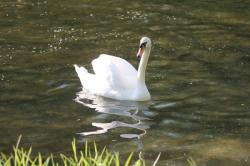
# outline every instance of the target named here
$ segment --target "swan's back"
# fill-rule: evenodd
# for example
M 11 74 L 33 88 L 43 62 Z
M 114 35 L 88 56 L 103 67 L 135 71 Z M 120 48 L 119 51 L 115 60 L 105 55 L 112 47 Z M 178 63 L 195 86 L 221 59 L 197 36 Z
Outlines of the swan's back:
M 98 77 L 109 82 L 110 86 L 114 89 L 119 89 L 124 88 L 128 89 L 134 87 L 137 83 L 137 72 L 135 68 L 129 63 L 125 60 L 121 58 L 112 56 L 111 55 L 101 54 L 99 57 L 92 61 L 92 63 L 93 69 L 97 77 Z

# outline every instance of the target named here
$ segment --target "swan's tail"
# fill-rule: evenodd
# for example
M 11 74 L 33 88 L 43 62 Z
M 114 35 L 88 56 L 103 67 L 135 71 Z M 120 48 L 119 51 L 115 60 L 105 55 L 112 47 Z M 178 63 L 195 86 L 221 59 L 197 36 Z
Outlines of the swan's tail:
M 87 71 L 88 70 L 84 68 L 84 67 L 76 65 L 74 65 L 76 71 L 81 82 L 82 86 L 83 89 L 88 91 L 93 94 L 99 94 L 100 96 L 100 81 L 98 81 L 98 78 L 94 75 L 96 74 L 92 74 Z
M 84 68 L 84 67 L 76 65 L 75 63 L 74 65 L 75 69 L 78 75 L 81 73 L 87 73 L 88 72 L 87 69 Z
M 87 82 L 90 76 L 90 73 L 88 73 L 87 69 L 84 68 L 84 67 L 76 65 L 75 63 L 74 65 L 75 69 L 80 80 L 83 87 L 87 86 Z

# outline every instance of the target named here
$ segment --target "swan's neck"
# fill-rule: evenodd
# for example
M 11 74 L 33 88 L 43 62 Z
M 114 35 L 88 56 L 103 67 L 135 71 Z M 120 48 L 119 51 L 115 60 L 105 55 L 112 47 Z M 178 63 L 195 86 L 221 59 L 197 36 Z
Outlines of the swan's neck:
M 145 83 L 145 74 L 147 65 L 150 52 L 151 48 L 152 47 L 146 47 L 144 52 L 141 58 L 138 70 L 137 77 L 139 81 Z

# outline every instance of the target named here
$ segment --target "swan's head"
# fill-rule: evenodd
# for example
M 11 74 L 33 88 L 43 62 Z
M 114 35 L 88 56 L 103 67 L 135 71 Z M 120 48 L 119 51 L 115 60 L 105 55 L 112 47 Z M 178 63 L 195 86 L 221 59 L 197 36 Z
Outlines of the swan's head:
M 142 37 L 140 41 L 139 50 L 137 54 L 137 57 L 140 58 L 146 53 L 144 52 L 149 52 L 151 48 L 151 42 L 150 38 L 146 37 Z

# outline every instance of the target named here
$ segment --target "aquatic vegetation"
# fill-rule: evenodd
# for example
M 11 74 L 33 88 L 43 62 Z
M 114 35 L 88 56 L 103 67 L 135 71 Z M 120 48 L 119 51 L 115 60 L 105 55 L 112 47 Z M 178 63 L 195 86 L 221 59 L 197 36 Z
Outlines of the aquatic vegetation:
M 189 164 L 189 166 L 197 166 L 197 165 L 193 159 L 194 158 L 189 157 L 191 158 L 188 158 L 187 160 Z
M 109 151 L 105 147 L 101 150 L 98 150 L 97 145 L 93 142 L 93 146 L 89 146 L 89 144 L 85 142 L 85 148 L 82 150 L 77 150 L 75 138 L 72 142 L 72 147 L 73 155 L 68 155 L 60 154 L 60 158 L 56 157 L 52 154 L 46 157 L 41 155 L 41 153 L 35 156 L 32 155 L 32 148 L 25 149 L 19 146 L 21 138 L 20 136 L 15 147 L 14 145 L 12 154 L 7 155 L 3 153 L 0 154 L 0 166 L 13 166 L 11 165 L 18 166 L 57 166 L 61 165 L 68 166 L 109 166 L 113 165 L 118 166 L 122 165 L 127 166 L 133 165 L 136 166 L 146 166 L 145 161 L 138 159 L 132 161 L 133 153 L 128 156 L 125 161 L 121 161 L 120 156 L 118 152 L 113 153 Z M 196 166 L 195 162 L 191 159 L 188 160 L 190 166 Z M 153 166 L 157 165 L 160 155 L 158 156 L 153 165 Z
M 67 156 L 61 153 L 59 158 L 55 158 L 52 153 L 50 156 L 45 157 L 40 154 L 40 153 L 37 155 L 33 157 L 32 152 L 32 148 L 30 147 L 29 149 L 25 149 L 19 146 L 21 138 L 20 136 L 15 147 L 13 147 L 13 152 L 9 155 L 8 155 L 1 153 L 0 156 L 0 166 L 12 166 L 10 165 L 19 166 L 25 166 L 29 165 L 34 166 L 56 166 L 60 165 L 71 166 L 82 166 L 80 165 L 89 166 L 95 166 L 99 165 L 106 166 L 114 165 L 118 166 L 122 164 L 119 153 L 112 153 L 108 151 L 105 147 L 101 150 L 98 150 L 97 146 L 95 143 L 90 147 L 88 143 L 85 144 L 85 146 L 84 150 L 77 150 L 75 138 L 72 142 L 72 146 L 73 154 L 72 156 Z M 131 153 L 127 158 L 124 163 L 125 166 L 134 165 L 138 166 L 145 165 L 145 163 L 139 159 L 137 160 L 132 164 L 131 160 L 133 155 L 133 153 Z

